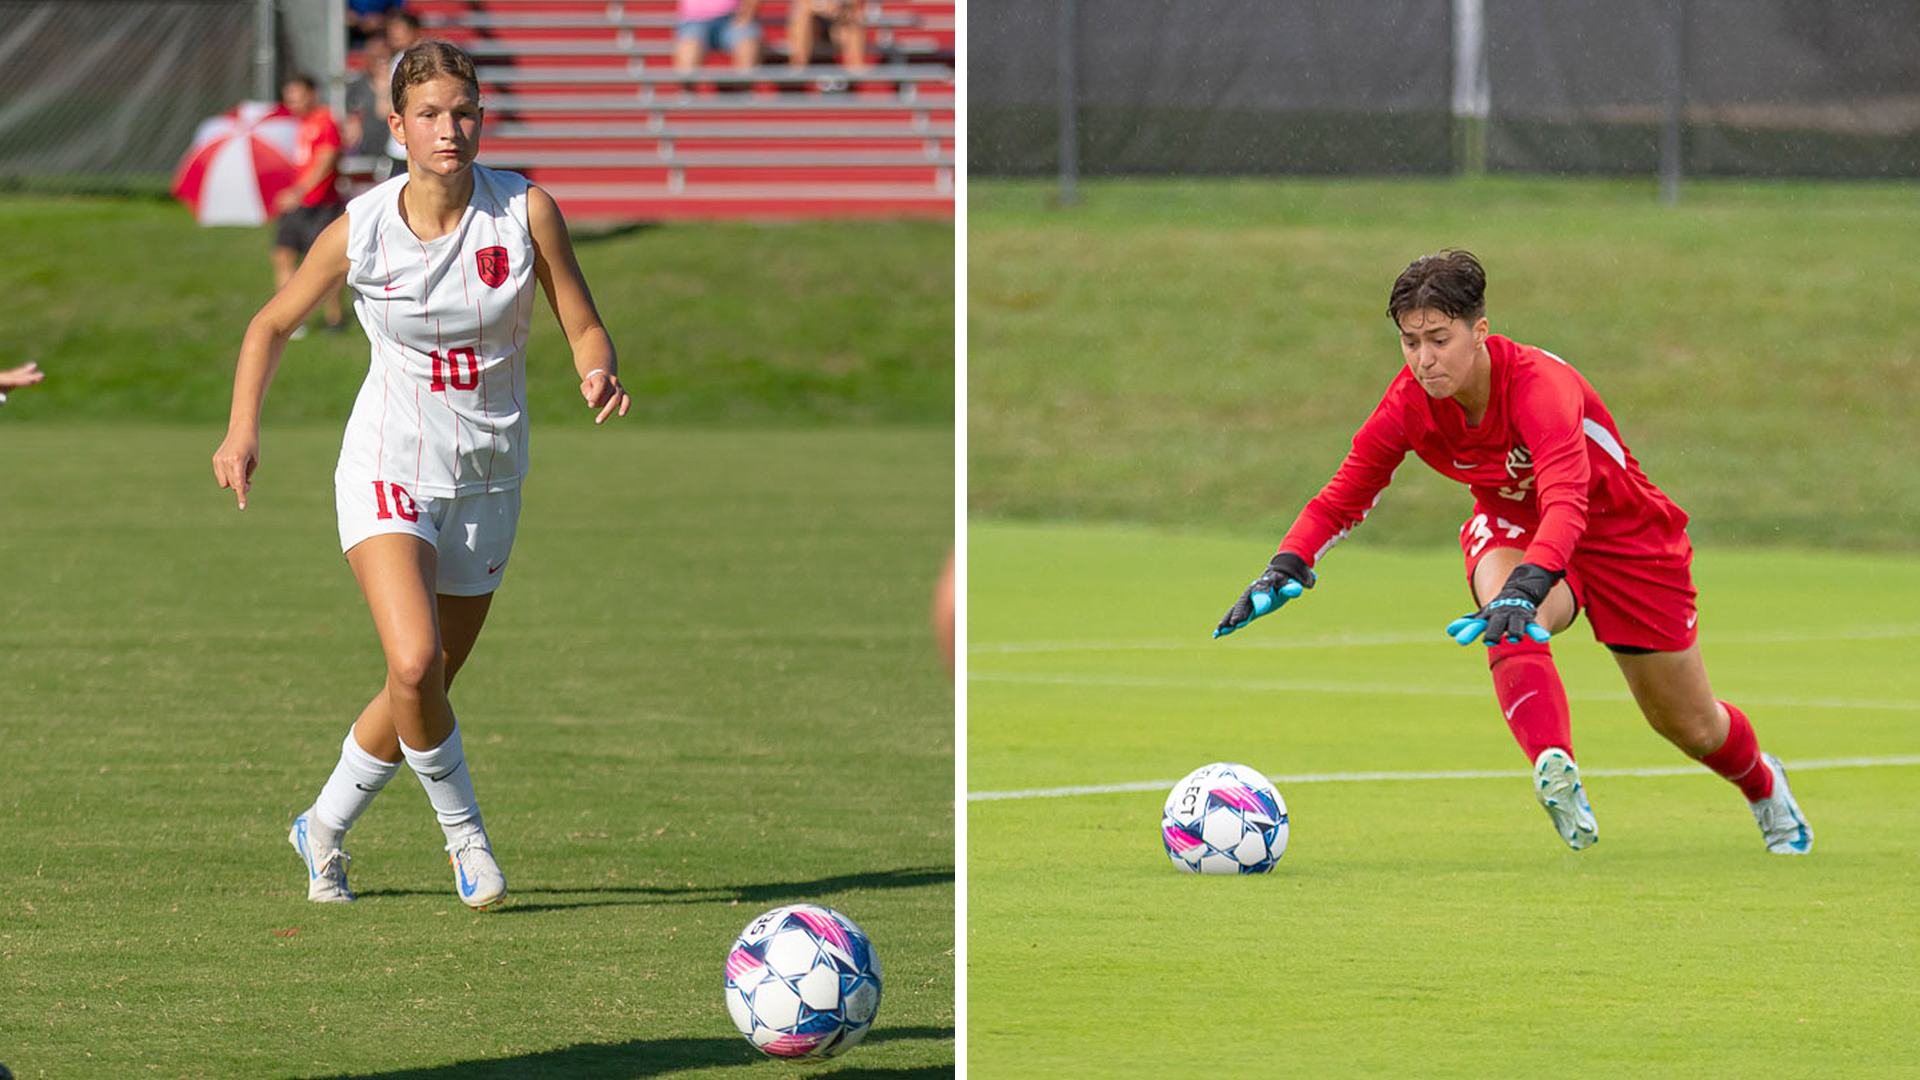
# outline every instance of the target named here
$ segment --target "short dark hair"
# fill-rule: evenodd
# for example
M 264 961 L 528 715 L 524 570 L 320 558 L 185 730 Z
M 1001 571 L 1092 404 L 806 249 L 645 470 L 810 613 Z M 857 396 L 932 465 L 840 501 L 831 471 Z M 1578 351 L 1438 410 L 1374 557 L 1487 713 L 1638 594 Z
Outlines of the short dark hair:
M 1464 250 L 1444 249 L 1439 252 L 1416 259 L 1404 269 L 1392 285 L 1387 312 L 1397 325 L 1401 317 L 1415 310 L 1434 309 L 1451 318 L 1474 322 L 1485 314 L 1485 271 L 1475 256 Z
M 416 32 L 422 29 L 422 25 L 418 17 L 408 11 L 397 11 L 389 14 L 387 22 L 404 24 Z
M 289 75 L 282 80 L 282 87 L 298 84 L 305 87 L 310 91 L 317 92 L 317 84 L 313 78 L 303 73 L 294 73 Z
M 475 67 L 470 57 L 456 46 L 438 39 L 426 39 L 415 44 L 403 53 L 393 73 L 390 90 L 393 110 L 404 116 L 407 91 L 413 86 L 444 75 L 450 75 L 466 83 L 478 102 L 479 89 Z

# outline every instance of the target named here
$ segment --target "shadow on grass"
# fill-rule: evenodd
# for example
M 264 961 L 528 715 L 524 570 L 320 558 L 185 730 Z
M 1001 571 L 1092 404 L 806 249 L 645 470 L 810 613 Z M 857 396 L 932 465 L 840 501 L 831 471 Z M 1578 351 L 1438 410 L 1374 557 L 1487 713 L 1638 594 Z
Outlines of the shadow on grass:
M 570 226 L 571 240 L 575 246 L 587 245 L 659 229 L 662 223 L 658 222 L 627 222 L 602 225 Z
M 954 882 L 953 867 L 921 867 L 834 876 L 807 881 L 742 885 L 684 886 L 631 885 L 533 886 L 510 888 L 506 904 L 493 913 L 502 915 L 599 906 L 624 906 L 735 901 L 775 905 L 785 902 L 816 901 L 822 896 L 845 891 L 913 888 Z M 446 896 L 447 889 L 363 889 L 356 894 L 363 898 L 387 896 Z
M 767 1059 L 740 1038 L 673 1038 L 584 1044 L 504 1058 L 466 1061 L 444 1065 L 368 1073 L 337 1074 L 312 1080 L 642 1080 L 687 1070 L 734 1065 L 750 1065 Z M 795 1062 L 780 1074 L 806 1076 L 827 1074 L 839 1080 L 899 1080 L 954 1076 L 953 1064 L 884 1068 L 863 1068 L 842 1059 L 813 1063 Z M 955 1033 L 952 1027 L 908 1027 L 872 1030 L 865 1041 L 870 1044 L 913 1039 L 952 1040 Z M 857 1060 L 861 1050 L 857 1047 L 848 1057 Z

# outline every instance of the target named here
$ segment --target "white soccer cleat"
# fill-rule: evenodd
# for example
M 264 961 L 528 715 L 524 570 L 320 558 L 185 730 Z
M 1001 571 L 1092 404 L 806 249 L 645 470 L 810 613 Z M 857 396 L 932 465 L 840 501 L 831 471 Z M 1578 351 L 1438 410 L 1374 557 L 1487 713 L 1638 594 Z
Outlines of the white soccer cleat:
M 1535 795 L 1564 841 L 1576 852 L 1598 842 L 1597 823 L 1580 779 L 1577 765 L 1565 751 L 1558 748 L 1548 748 L 1536 758 L 1534 768 Z
M 351 858 L 339 847 L 339 836 L 313 819 L 311 808 L 297 817 L 290 831 L 289 840 L 301 856 L 309 872 L 309 900 L 315 902 L 348 902 L 356 899 L 347 884 L 347 867 Z
M 456 890 L 464 903 L 477 910 L 485 910 L 502 899 L 506 891 L 504 876 L 492 852 L 485 831 L 476 824 L 467 826 L 448 844 L 449 860 L 456 873 Z
M 1766 798 L 1750 803 L 1753 815 L 1762 832 L 1769 853 L 1799 855 L 1810 853 L 1814 833 L 1790 791 L 1783 765 L 1776 756 L 1764 752 L 1761 756 L 1763 765 L 1773 774 L 1773 792 Z

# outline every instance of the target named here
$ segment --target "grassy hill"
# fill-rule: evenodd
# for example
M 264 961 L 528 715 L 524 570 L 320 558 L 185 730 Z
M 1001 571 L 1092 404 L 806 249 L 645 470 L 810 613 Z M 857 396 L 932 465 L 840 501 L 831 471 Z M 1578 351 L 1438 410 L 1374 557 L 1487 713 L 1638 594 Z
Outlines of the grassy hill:
M 1489 313 L 1495 331 L 1553 350 L 1579 368 L 1606 398 L 1627 441 L 1654 480 L 1693 514 L 1696 540 L 1912 550 L 1920 546 L 1920 451 L 1909 417 L 1920 396 L 1920 339 L 1910 329 L 1911 298 L 1920 288 L 1920 185 L 1692 182 L 1678 207 L 1660 205 L 1647 181 L 1492 178 L 1477 180 L 1089 181 L 1076 208 L 1051 206 L 1052 186 L 1038 181 L 973 181 L 969 207 L 969 493 L 976 517 L 1137 521 L 1276 536 L 1327 476 L 1401 361 L 1385 308 L 1388 285 L 1410 259 L 1448 245 L 1472 249 L 1489 268 Z M 1372 542 L 1448 540 L 1467 509 L 1461 490 L 1410 466 L 1363 529 Z
M 580 260 L 618 350 L 641 419 L 678 424 L 740 426 L 870 423 L 950 424 L 953 411 L 953 229 L 942 222 L 666 225 L 576 237 Z M 7 406 L 7 421 L 134 418 L 220 424 L 227 413 L 235 354 L 247 322 L 271 293 L 270 228 L 201 228 L 180 205 L 154 200 L 18 196 L 0 199 L 0 226 L 11 254 L 0 262 L 0 293 L 9 299 L 0 365 L 38 360 L 49 381 Z M 368 344 L 356 329 L 337 336 L 319 332 L 292 344 L 270 395 L 265 419 L 343 422 L 367 365 Z M 531 404 L 536 417 L 578 407 L 577 385 L 563 337 L 542 301 L 529 347 Z

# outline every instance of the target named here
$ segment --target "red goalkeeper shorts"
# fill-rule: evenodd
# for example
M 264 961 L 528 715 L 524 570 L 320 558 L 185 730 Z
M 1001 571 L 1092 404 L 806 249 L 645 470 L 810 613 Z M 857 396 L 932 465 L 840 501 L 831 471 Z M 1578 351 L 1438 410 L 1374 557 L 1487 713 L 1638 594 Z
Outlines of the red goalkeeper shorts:
M 1598 550 L 1576 547 L 1565 578 L 1597 641 L 1607 645 L 1666 652 L 1688 649 L 1697 640 L 1697 594 L 1691 579 L 1692 547 L 1684 529 L 1636 534 L 1627 546 Z M 1494 547 L 1527 548 L 1533 531 L 1477 504 L 1472 515 L 1461 527 L 1459 535 L 1469 583 L 1480 560 Z

